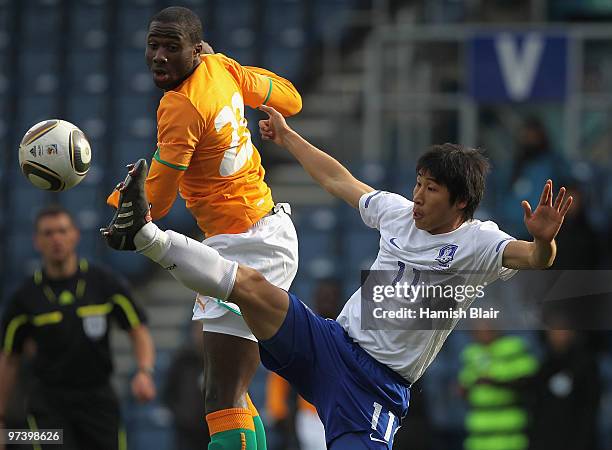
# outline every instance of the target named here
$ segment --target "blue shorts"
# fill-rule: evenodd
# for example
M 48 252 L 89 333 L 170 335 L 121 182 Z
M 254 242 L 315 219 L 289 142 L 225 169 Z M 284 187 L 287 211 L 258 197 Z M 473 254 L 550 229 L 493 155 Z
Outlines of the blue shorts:
M 304 399 L 314 404 L 324 425 L 328 448 L 336 450 L 359 449 L 355 442 L 361 441 L 364 449 L 391 449 L 394 435 L 408 409 L 410 391 L 408 382 L 391 369 L 375 360 L 350 338 L 343 328 L 334 320 L 325 319 L 315 314 L 294 295 L 289 293 L 289 307 L 286 318 L 275 336 L 268 340 L 259 342 L 261 359 L 265 367 L 275 372 L 290 382 Z

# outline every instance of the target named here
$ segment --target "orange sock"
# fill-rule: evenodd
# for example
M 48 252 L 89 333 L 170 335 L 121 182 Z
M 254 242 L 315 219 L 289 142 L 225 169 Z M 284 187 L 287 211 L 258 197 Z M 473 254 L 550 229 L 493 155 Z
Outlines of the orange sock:
M 246 397 L 248 408 L 252 415 L 254 424 L 256 437 L 257 441 L 257 450 L 267 450 L 267 446 L 265 430 L 263 423 L 259 415 L 258 411 L 254 405 L 248 393 L 247 393 Z
M 254 416 L 259 416 L 258 410 L 256 408 L 251 399 L 249 394 L 247 392 L 246 396 L 247 406 L 253 417 Z
M 243 408 L 232 408 L 213 412 L 205 416 L 208 424 L 211 440 L 208 450 L 246 450 L 257 449 L 257 443 L 255 433 L 255 428 L 251 411 Z

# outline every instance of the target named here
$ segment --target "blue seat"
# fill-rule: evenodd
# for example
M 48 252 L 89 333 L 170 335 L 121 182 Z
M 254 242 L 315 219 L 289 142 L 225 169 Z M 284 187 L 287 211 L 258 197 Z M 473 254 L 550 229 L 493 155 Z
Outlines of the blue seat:
M 90 229 L 84 230 L 82 227 L 80 235 L 81 237 L 77 250 L 80 257 L 85 258 L 96 262 L 97 258 L 98 249 L 105 245 L 104 241 L 99 232 L 99 228 L 108 222 L 100 221 L 95 229 Z M 78 221 L 79 214 L 75 214 Z
M 19 68 L 19 79 L 22 93 L 31 93 L 39 76 L 45 73 L 59 74 L 59 54 L 55 52 L 43 50 L 28 50 L 21 53 Z
M 241 28 L 253 29 L 257 15 L 256 12 L 256 3 L 248 0 L 234 0 L 231 2 L 218 2 L 215 9 L 215 27 L 225 30 L 226 36 L 230 31 Z
M 100 222 L 101 207 L 104 207 L 104 202 L 105 198 L 98 186 L 86 185 L 83 180 L 78 186 L 68 191 L 62 193 L 59 197 L 60 202 L 75 216 L 83 231 L 92 230 L 99 230 Z
M 104 76 L 108 77 L 109 62 L 104 52 L 100 50 L 90 50 L 76 49 L 70 51 L 68 55 L 67 74 L 70 81 L 70 88 L 72 92 L 83 93 L 90 93 L 96 88 L 95 84 L 95 80 L 92 80 L 92 76 Z
M 235 60 L 242 65 L 257 65 L 256 57 L 256 53 L 250 48 L 244 48 L 234 47 L 230 45 L 222 45 L 214 49 L 218 52 L 224 54 L 230 58 Z
M 264 8 L 263 29 L 267 35 L 278 35 L 278 31 L 290 27 L 300 26 L 304 20 L 304 9 L 303 2 L 298 1 L 266 0 Z
M 127 2 L 119 2 L 120 7 L 118 12 L 117 31 L 116 39 L 122 44 L 121 48 L 137 49 L 141 51 L 141 60 L 144 60 L 144 51 L 146 42 L 146 38 L 145 40 L 149 19 L 160 10 L 154 5 L 131 5 Z
M 41 95 L 37 96 L 29 96 L 21 97 L 18 109 L 17 131 L 20 135 L 25 134 L 26 131 L 35 124 L 43 120 L 51 118 L 56 118 L 60 115 L 56 97 L 55 96 L 49 95 Z
M 20 229 L 22 230 L 14 231 L 7 236 L 9 252 L 11 259 L 15 264 L 15 266 L 24 270 L 24 265 L 27 261 L 36 257 L 37 255 L 33 245 L 32 234 L 29 228 L 24 227 Z M 20 231 L 28 229 L 26 231 Z
M 29 183 L 20 172 L 19 167 L 15 170 L 11 172 L 11 179 L 15 180 L 9 201 L 11 214 L 7 218 L 7 224 L 19 227 L 26 227 L 27 231 L 31 230 L 31 226 L 39 207 L 50 202 L 50 194 L 46 191 L 41 190 L 36 188 Z
M 125 165 L 132 163 L 141 158 L 145 158 L 150 163 L 152 157 L 155 151 L 155 139 L 153 135 L 152 140 L 138 139 L 119 139 L 114 142 L 114 153 L 115 157 L 112 165 L 109 169 L 117 180 L 124 178 L 126 173 Z
M 146 120 L 153 121 L 154 126 L 156 119 L 156 101 L 150 96 L 142 95 L 138 96 L 135 95 L 131 96 L 124 96 L 116 100 L 114 107 L 113 116 L 117 120 L 113 123 L 117 134 L 122 139 L 140 136 L 134 128 L 134 119 Z M 156 128 L 151 129 L 151 139 L 156 139 Z
M 327 277 L 336 275 L 341 269 L 336 261 L 338 243 L 335 234 L 327 232 L 327 233 L 314 232 L 307 230 L 298 230 L 300 266 L 305 270 L 307 275 L 317 278 Z
M 144 57 L 144 42 L 141 50 L 125 50 L 120 52 L 116 61 L 116 71 L 114 76 L 116 77 L 118 91 L 121 95 L 128 94 L 133 94 L 138 91 L 137 86 L 134 85 L 136 75 L 145 74 L 151 76 Z
M 315 28 L 315 32 L 318 36 L 322 36 L 328 29 L 328 27 L 332 27 L 335 29 L 341 29 L 342 23 L 342 16 L 346 13 L 354 10 L 356 6 L 356 2 L 352 0 L 317 0 L 314 4 L 314 17 L 313 21 Z
M 290 48 L 277 46 L 270 46 L 266 48 L 263 60 L 263 65 L 268 69 L 287 79 L 294 80 L 298 78 L 302 70 L 303 58 L 302 51 Z
M 159 226 L 163 229 L 170 229 L 184 233 L 190 233 L 197 225 L 196 220 L 186 207 L 183 199 L 177 193 L 177 197 L 168 215 L 159 221 Z
M 86 5 L 81 2 L 77 2 L 69 8 L 70 18 L 70 42 L 72 47 L 78 49 L 82 49 L 103 48 L 99 45 L 103 42 L 107 44 L 111 37 L 107 34 L 109 9 L 106 5 Z
M 379 236 L 376 230 L 349 230 L 342 234 L 342 248 L 341 253 L 346 262 L 343 266 L 342 277 L 347 279 L 347 283 L 356 288 L 360 284 L 361 278 L 361 271 L 369 268 L 376 258 L 379 250 Z
M 62 33 L 62 26 L 61 9 L 53 6 L 45 6 L 33 4 L 33 2 L 27 2 L 22 15 L 23 21 L 23 26 L 20 38 L 20 43 L 23 48 L 29 50 L 41 50 L 41 42 L 44 42 L 43 48 L 57 48 L 59 44 L 59 39 Z
M 67 99 L 67 103 L 66 119 L 76 124 L 81 123 L 88 119 L 97 118 L 105 118 L 107 106 L 107 96 L 99 95 L 72 95 Z
M 104 261 L 115 271 L 127 276 L 134 275 L 134 276 L 141 275 L 147 271 L 151 271 L 154 263 L 150 262 L 146 257 L 133 252 L 123 252 L 107 249 L 109 250 L 104 250 Z

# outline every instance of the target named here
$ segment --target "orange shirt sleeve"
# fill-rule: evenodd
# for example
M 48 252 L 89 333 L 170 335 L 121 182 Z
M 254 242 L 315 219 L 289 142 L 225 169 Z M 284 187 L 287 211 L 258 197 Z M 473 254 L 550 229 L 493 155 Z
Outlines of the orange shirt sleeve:
M 255 67 L 243 66 L 233 59 L 225 57 L 224 60 L 228 68 L 241 86 L 243 98 L 246 105 L 255 108 L 263 104 L 273 107 L 285 116 L 291 116 L 296 114 L 301 111 L 302 105 L 302 100 L 300 94 L 291 82 L 267 70 Z
M 176 199 L 180 180 L 184 173 L 188 169 L 192 156 L 205 128 L 204 120 L 189 99 L 185 95 L 171 91 L 166 93 L 160 102 L 157 115 L 158 125 L 158 144 L 145 185 L 148 199 L 151 204 L 151 215 L 154 220 L 164 217 L 168 212 Z

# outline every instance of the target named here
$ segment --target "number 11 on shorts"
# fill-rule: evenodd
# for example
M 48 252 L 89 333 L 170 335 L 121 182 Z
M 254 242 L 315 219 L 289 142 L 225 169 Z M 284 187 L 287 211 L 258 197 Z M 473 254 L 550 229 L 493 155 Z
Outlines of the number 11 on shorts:
M 383 440 L 375 438 L 370 433 L 370 439 L 374 441 L 389 443 L 392 436 L 394 425 L 395 419 L 395 415 L 390 411 L 388 411 L 388 420 L 385 433 L 384 434 Z M 373 403 L 374 411 L 372 416 L 371 425 L 371 430 L 377 430 L 380 417 L 382 410 L 382 405 L 376 402 Z

